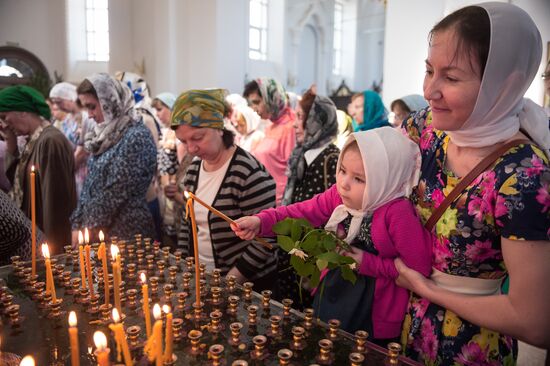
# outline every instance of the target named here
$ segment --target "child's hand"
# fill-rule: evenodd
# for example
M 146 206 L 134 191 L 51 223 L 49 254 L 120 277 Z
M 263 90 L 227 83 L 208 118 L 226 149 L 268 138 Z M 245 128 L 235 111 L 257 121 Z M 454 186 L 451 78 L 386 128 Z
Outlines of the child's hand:
M 360 267 L 362 262 L 363 258 L 364 251 L 354 247 L 351 247 L 350 251 L 345 251 L 341 253 L 342 255 L 347 256 L 352 258 L 356 261 L 357 265 L 357 267 Z
M 259 217 L 253 216 L 246 216 L 235 220 L 235 224 L 231 224 L 231 228 L 235 233 L 239 237 L 244 240 L 251 240 L 258 235 L 259 231 L 260 233 L 261 221 Z

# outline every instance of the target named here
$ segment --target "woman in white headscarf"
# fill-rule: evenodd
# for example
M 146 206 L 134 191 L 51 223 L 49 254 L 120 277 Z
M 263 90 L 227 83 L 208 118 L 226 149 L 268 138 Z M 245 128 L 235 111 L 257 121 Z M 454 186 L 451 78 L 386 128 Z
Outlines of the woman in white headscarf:
M 77 207 L 71 217 L 73 230 L 77 230 L 86 227 L 96 233 L 101 229 L 108 235 L 124 239 L 132 239 L 135 234 L 141 234 L 145 237 L 152 237 L 154 228 L 152 217 L 147 205 L 146 196 L 147 189 L 156 171 L 156 147 L 152 137 L 140 116 L 134 108 L 134 99 L 129 88 L 107 74 L 101 73 L 86 78 L 79 86 L 77 90 L 82 105 L 87 109 L 89 116 L 97 122 L 96 127 L 86 136 L 85 147 L 91 155 L 88 164 L 89 171 L 83 186 Z M 73 244 L 77 239 L 74 231 Z
M 233 108 L 236 113 L 236 124 L 235 128 L 239 135 L 239 141 L 238 145 L 245 150 L 254 155 L 254 151 L 258 145 L 263 139 L 265 135 L 261 128 L 262 121 L 260 116 L 251 108 L 246 105 L 239 105 Z
M 535 76 L 541 59 L 542 47 L 539 31 L 528 14 L 516 6 L 506 3 L 486 3 L 460 9 L 443 19 L 431 31 L 424 84 L 424 95 L 430 106 L 409 119 L 404 126 L 409 135 L 419 143 L 423 157 L 420 182 L 413 197 L 421 217 L 426 221 L 454 188 L 480 161 L 495 151 L 500 155 L 489 168 L 472 181 L 446 209 L 433 228 L 438 239 L 433 247 L 434 263 L 431 278 L 427 279 L 395 260 L 400 276 L 397 282 L 413 291 L 402 339 L 406 355 L 430 365 L 472 365 L 515 364 L 517 349 L 515 338 L 546 348 L 550 343 L 550 293 L 547 282 L 550 277 L 550 172 L 548 160 L 550 137 L 543 109 L 522 97 Z M 502 280 L 508 275 L 510 281 L 509 294 L 500 294 Z M 518 141 L 502 155 L 498 150 L 511 141 Z

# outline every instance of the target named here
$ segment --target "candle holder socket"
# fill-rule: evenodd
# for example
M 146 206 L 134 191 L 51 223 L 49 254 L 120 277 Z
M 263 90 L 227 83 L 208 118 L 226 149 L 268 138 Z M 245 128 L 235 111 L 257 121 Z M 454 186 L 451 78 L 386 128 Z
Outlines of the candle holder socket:
M 304 323 L 303 325 L 305 329 L 309 329 L 313 328 L 314 324 L 313 322 L 314 320 L 314 310 L 311 308 L 308 308 L 304 309 Z
M 141 348 L 142 344 L 139 340 L 139 335 L 141 331 L 140 327 L 136 325 L 127 328 L 126 331 L 129 342 L 129 347 L 133 350 L 139 348 Z
M 286 298 L 282 300 L 283 308 L 283 317 L 285 318 L 289 318 L 291 314 L 290 314 L 292 303 L 293 305 L 293 300 L 291 299 Z
M 227 290 L 230 292 L 234 292 L 236 287 L 236 277 L 233 275 L 227 275 L 226 279 L 227 283 Z
M 293 352 L 289 349 L 280 349 L 277 354 L 280 366 L 289 366 L 292 358 L 293 356 Z
M 224 360 L 223 361 L 224 346 L 220 344 L 215 344 L 211 346 L 210 345 L 209 351 L 210 365 L 213 366 L 222 366 L 226 364 Z
M 341 323 L 339 320 L 335 319 L 331 319 L 328 321 L 329 329 L 329 339 L 333 341 L 335 341 L 337 338 L 338 340 L 338 331 Z
M 321 365 L 328 365 L 332 364 L 333 358 L 332 350 L 333 348 L 333 342 L 327 339 L 321 339 L 318 343 L 320 350 L 319 348 L 319 353 L 316 359 L 317 362 Z
M 258 306 L 254 305 L 250 305 L 247 309 L 248 313 L 248 321 L 249 325 L 254 326 L 257 324 L 257 316 Z
M 362 366 L 365 359 L 364 355 L 361 353 L 354 352 L 349 354 L 349 358 L 350 364 L 352 366 Z
M 216 310 L 210 313 L 210 324 L 209 329 L 210 333 L 216 334 L 223 330 L 223 327 L 221 323 L 222 315 L 221 311 Z
M 193 257 L 190 256 L 185 258 L 186 264 L 186 268 L 188 272 L 193 272 L 194 264 L 194 257 Z
M 61 316 L 65 313 L 61 310 L 62 302 L 63 304 L 63 300 L 62 298 L 58 298 L 54 300 L 51 300 L 48 304 L 49 309 L 49 313 L 48 318 L 57 320 L 61 318 Z
M 178 267 L 176 266 L 171 266 L 168 268 L 169 274 L 169 283 L 170 283 L 175 286 L 177 283 L 177 279 Z
M 402 349 L 400 344 L 395 342 L 390 342 L 387 347 L 388 349 L 388 356 L 386 360 L 389 365 L 398 365 L 399 361 L 398 362 L 399 355 Z
M 297 351 L 303 350 L 306 346 L 306 344 L 304 340 L 305 329 L 301 327 L 295 325 L 292 329 L 292 333 L 293 337 L 290 347 L 292 350 Z
M 367 339 L 369 335 L 367 331 L 361 330 L 357 330 L 355 333 L 355 343 L 354 352 L 363 354 L 367 353 L 366 342 L 367 344 Z
M 282 319 L 279 315 L 274 315 L 270 317 L 270 324 L 271 326 L 267 333 L 267 336 L 274 338 L 279 338 L 281 335 L 281 329 L 280 324 L 282 320 Z
M 228 304 L 228 306 L 227 313 L 232 316 L 236 316 L 238 311 L 238 306 L 240 298 L 239 297 L 235 295 L 232 295 L 228 297 L 229 306 Z
M 228 341 L 229 344 L 233 346 L 237 346 L 241 343 L 240 340 L 240 334 L 243 327 L 243 324 L 239 322 L 235 322 L 230 324 L 229 329 L 230 327 L 231 337 Z
M 245 301 L 251 301 L 252 299 L 252 289 L 254 285 L 252 282 L 245 282 L 244 284 L 243 282 L 244 293 L 244 297 Z
M 175 341 L 178 342 L 180 341 L 187 335 L 183 328 L 183 319 L 181 318 L 173 318 L 172 325 L 173 332 Z
M 261 335 L 256 335 L 258 336 L 253 337 L 252 341 L 254 345 L 254 350 L 251 352 L 250 357 L 254 360 L 263 360 L 267 358 L 268 357 L 268 353 L 266 349 L 267 338 L 265 336 Z
M 190 351 L 189 349 L 190 354 L 196 356 L 200 354 L 201 353 L 200 342 L 202 336 L 202 332 L 198 330 L 192 330 L 188 332 L 188 337 L 190 341 Z

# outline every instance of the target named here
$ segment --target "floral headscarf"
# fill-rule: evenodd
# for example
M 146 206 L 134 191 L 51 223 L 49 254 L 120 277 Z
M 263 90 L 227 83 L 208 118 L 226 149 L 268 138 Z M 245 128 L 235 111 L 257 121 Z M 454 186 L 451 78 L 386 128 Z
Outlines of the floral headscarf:
M 327 97 L 316 95 L 304 125 L 304 140 L 302 144 L 295 147 L 289 159 L 287 174 L 289 178 L 284 193 L 282 204 L 285 205 L 292 203 L 292 197 L 295 187 L 296 182 L 302 180 L 304 176 L 306 168 L 304 154 L 306 151 L 320 147 L 335 139 L 338 132 L 338 122 L 336 108 L 333 102 Z
M 130 123 L 139 121 L 140 117 L 134 108 L 134 99 L 132 93 L 128 87 L 106 73 L 98 73 L 87 78 L 93 86 L 98 98 L 103 114 L 104 121 L 96 125 L 85 137 L 85 148 L 94 155 L 100 155 L 114 145 L 121 139 Z
M 285 113 L 288 107 L 288 99 L 284 87 L 277 80 L 270 78 L 259 78 L 256 79 L 260 92 L 262 98 L 267 108 L 267 110 L 270 116 L 269 119 L 276 124 Z
M 220 129 L 224 129 L 224 117 L 228 111 L 228 106 L 224 100 L 228 92 L 224 89 L 210 89 L 206 90 L 190 90 L 183 93 L 176 100 L 171 116 L 171 128 L 176 130 L 179 125 L 188 125 L 194 127 L 206 127 Z

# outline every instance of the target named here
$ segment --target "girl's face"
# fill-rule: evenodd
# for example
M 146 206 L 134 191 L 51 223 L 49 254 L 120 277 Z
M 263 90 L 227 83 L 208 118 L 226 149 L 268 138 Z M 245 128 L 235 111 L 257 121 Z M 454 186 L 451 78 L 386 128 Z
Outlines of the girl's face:
M 90 94 L 81 94 L 78 96 L 82 106 L 87 109 L 88 114 L 90 118 L 94 119 L 97 124 L 104 122 L 104 118 L 102 109 L 100 104 L 98 100 L 94 95 Z
M 363 161 L 358 146 L 349 146 L 344 152 L 339 171 L 337 173 L 336 178 L 337 190 L 342 199 L 345 206 L 352 209 L 361 210 L 362 208 L 363 198 L 366 187 L 366 177 L 363 165 Z
M 304 129 L 305 117 L 304 112 L 299 103 L 296 108 L 296 117 L 297 117 L 294 122 L 294 125 L 296 137 L 296 141 L 298 144 L 302 144 L 304 140 Z
M 157 116 L 162 123 L 167 127 L 171 126 L 170 125 L 170 122 L 171 110 L 166 106 L 160 103 L 159 104 L 155 109 L 157 113 Z
M 469 54 L 457 52 L 457 36 L 454 30 L 450 29 L 433 34 L 426 62 L 426 71 L 423 88 L 425 97 L 431 108 L 434 128 L 451 131 L 460 129 L 471 114 L 475 106 L 481 83 L 481 69 L 479 61 L 471 58 Z

